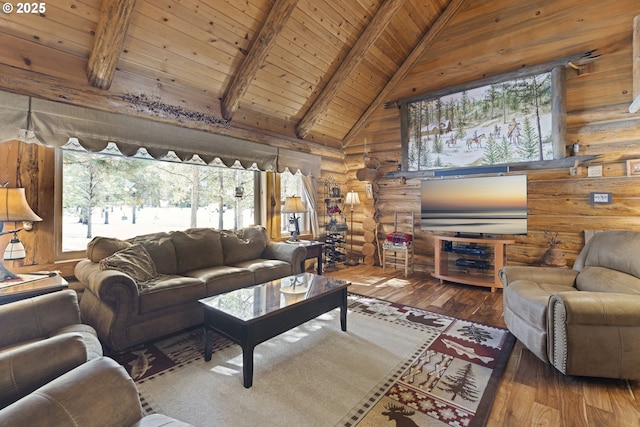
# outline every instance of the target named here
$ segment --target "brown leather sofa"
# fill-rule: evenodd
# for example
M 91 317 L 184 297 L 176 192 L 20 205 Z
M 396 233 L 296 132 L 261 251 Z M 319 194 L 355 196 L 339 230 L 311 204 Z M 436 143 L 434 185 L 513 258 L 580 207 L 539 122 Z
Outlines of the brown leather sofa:
M 55 378 L 88 361 L 100 357 L 104 352 L 93 328 L 81 323 L 77 294 L 72 289 L 34 297 L 0 306 L 0 408 L 7 406 Z
M 95 328 L 102 343 L 114 353 L 122 352 L 138 344 L 203 323 L 203 309 L 197 301 L 205 297 L 299 273 L 306 255 L 305 247 L 281 242 L 271 242 L 263 226 L 253 226 L 234 231 L 224 231 L 207 228 L 200 228 L 139 236 L 126 241 L 97 237 L 87 246 L 87 258 L 76 265 L 75 276 L 85 287 L 80 305 L 83 320 Z
M 145 427 L 159 426 L 174 427 L 182 427 L 190 425 L 161 414 L 143 415 L 136 386 L 123 367 L 110 358 L 100 357 L 77 367 L 41 387 L 0 411 L 0 425 L 7 427 L 51 427 L 79 426 L 88 427 L 122 427 L 126 426 Z
M 572 270 L 543 267 L 509 266 L 501 268 L 500 277 L 504 287 L 504 318 L 509 331 L 540 359 L 551 364 L 565 375 L 570 375 L 630 379 L 640 379 L 640 259 L 640 232 L 624 230 L 598 232 L 588 241 L 576 260 Z

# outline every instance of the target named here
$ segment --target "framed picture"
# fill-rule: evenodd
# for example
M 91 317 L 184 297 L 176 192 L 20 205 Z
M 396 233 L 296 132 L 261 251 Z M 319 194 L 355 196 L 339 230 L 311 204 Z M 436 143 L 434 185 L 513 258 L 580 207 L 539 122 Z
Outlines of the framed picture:
M 403 102 L 402 115 L 402 167 L 409 171 L 417 171 L 549 160 L 553 158 L 553 141 L 559 139 L 552 124 L 554 108 L 551 71 L 525 76 L 513 73 L 442 89 Z
M 373 199 L 373 191 L 372 184 L 368 183 L 369 184 L 365 184 L 365 194 L 366 198 L 370 200 Z
M 632 160 L 627 160 L 627 176 L 640 176 L 640 159 L 634 159 Z

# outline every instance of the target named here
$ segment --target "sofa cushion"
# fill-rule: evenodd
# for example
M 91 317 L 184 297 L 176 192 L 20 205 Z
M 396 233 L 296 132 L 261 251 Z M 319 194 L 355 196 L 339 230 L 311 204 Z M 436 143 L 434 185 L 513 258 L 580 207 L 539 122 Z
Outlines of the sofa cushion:
M 578 275 L 576 279 L 576 287 L 581 291 L 619 293 L 635 295 L 640 295 L 640 279 L 632 275 L 622 272 L 603 267 L 587 266 Z
M 277 279 L 291 275 L 291 265 L 285 261 L 269 259 L 261 259 L 256 259 L 245 261 L 235 264 L 235 266 L 247 269 L 253 272 L 255 284 L 265 283 Z
M 172 275 L 163 275 L 139 293 L 139 309 L 140 315 L 158 310 L 174 307 L 183 304 L 191 303 L 205 297 L 205 287 L 203 281 L 197 278 Z
M 210 296 L 248 286 L 255 284 L 254 281 L 254 273 L 250 270 L 232 266 L 227 266 L 224 265 L 205 269 L 196 270 L 185 273 L 187 276 L 199 279 L 205 283 L 205 288 L 206 296 Z
M 140 244 L 147 250 L 154 262 L 158 273 L 167 275 L 176 274 L 177 268 L 176 251 L 171 237 L 171 233 L 159 232 L 135 237 L 127 241 Z
M 86 256 L 92 261 L 98 263 L 103 259 L 110 256 L 119 251 L 129 247 L 133 244 L 129 242 L 115 238 L 96 236 L 87 245 Z
M 101 260 L 99 264 L 102 270 L 111 269 L 120 271 L 127 274 L 132 277 L 139 287 L 144 285 L 146 282 L 156 279 L 158 276 L 155 265 L 149 254 L 143 246 L 139 244 L 135 244 L 127 248 L 117 252 L 110 256 Z
M 222 245 L 220 241 L 220 232 L 216 230 L 205 228 L 199 229 L 191 229 L 184 231 L 177 231 L 172 234 L 173 243 L 176 251 L 177 267 L 177 272 L 182 273 L 203 268 L 222 265 L 224 259 L 222 253 Z
M 229 265 L 234 265 L 240 262 L 253 259 L 260 258 L 269 242 L 265 227 L 259 226 L 254 227 L 247 227 L 235 232 L 231 231 L 222 231 L 221 235 L 222 245 L 224 252 L 224 264 Z

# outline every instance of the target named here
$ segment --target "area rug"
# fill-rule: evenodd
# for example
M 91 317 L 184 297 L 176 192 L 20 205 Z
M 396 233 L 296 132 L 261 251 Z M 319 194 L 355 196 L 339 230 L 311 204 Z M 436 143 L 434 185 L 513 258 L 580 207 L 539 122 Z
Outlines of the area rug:
M 205 363 L 203 355 L 204 343 L 201 329 L 195 329 L 171 338 L 162 340 L 116 358 L 130 373 L 138 387 L 144 410 L 148 413 L 159 412 L 198 426 L 380 426 L 481 426 L 486 422 L 499 380 L 515 340 L 507 330 L 450 317 L 403 305 L 350 294 L 347 332 L 340 331 L 339 310 L 334 310 L 256 347 L 254 355 L 254 372 L 253 387 L 245 389 L 242 384 L 242 353 L 240 347 L 220 337 L 216 337 L 212 360 Z

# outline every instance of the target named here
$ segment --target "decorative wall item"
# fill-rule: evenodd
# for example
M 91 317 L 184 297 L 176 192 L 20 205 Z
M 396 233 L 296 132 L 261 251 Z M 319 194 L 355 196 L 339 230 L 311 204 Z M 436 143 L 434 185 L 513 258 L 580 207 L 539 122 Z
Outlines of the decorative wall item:
M 627 176 L 640 176 L 640 159 L 633 159 L 631 160 L 627 160 L 626 164 L 627 168 Z
M 473 87 L 473 83 L 465 84 L 463 90 L 435 96 L 425 95 L 424 99 L 408 102 L 404 111 L 407 125 L 403 137 L 406 142 L 407 171 L 414 171 L 546 160 L 553 159 L 552 126 L 553 95 L 551 71 L 496 83 Z
M 372 184 L 368 183 L 369 184 L 365 184 L 365 195 L 367 199 L 372 200 L 374 197 L 373 192 L 373 188 Z

